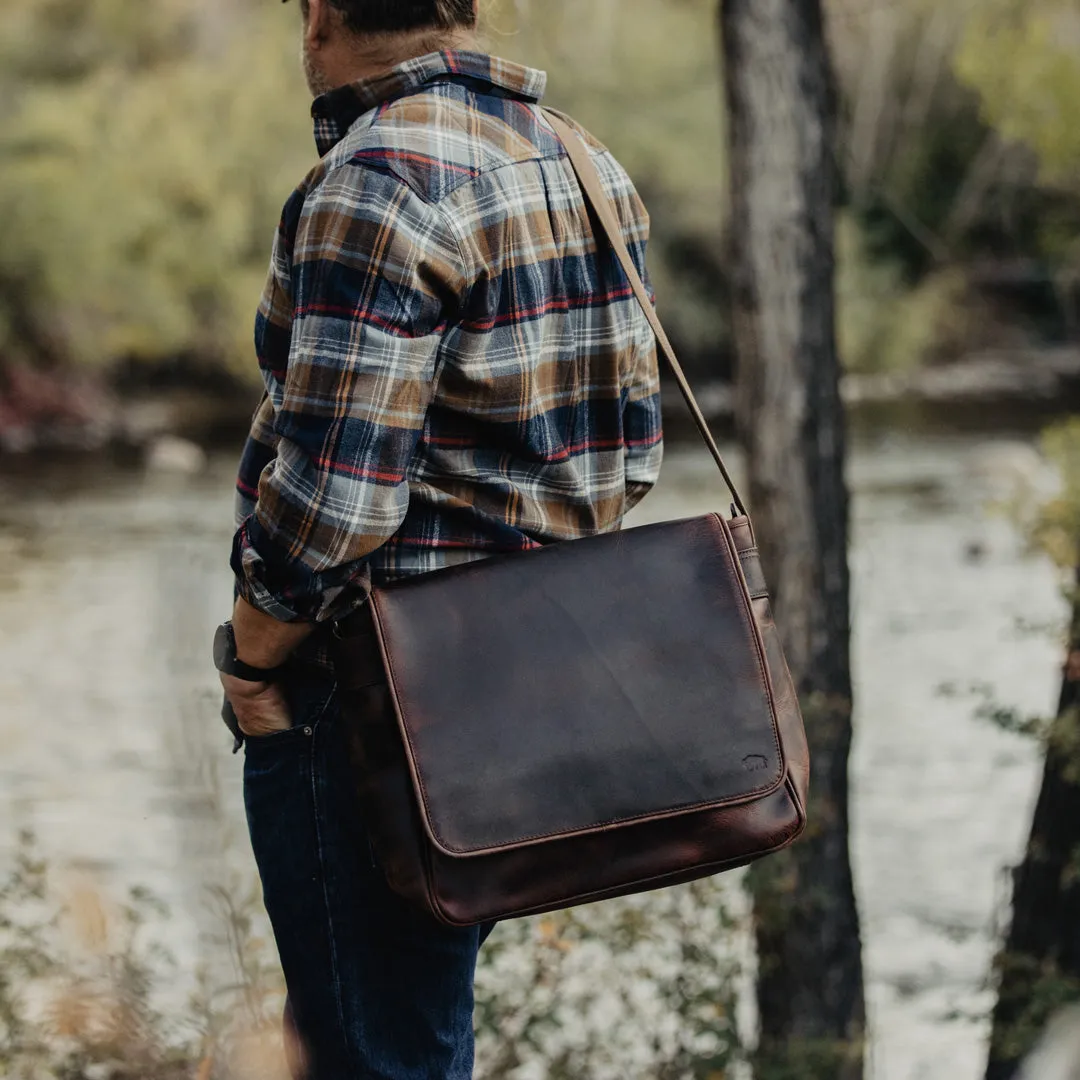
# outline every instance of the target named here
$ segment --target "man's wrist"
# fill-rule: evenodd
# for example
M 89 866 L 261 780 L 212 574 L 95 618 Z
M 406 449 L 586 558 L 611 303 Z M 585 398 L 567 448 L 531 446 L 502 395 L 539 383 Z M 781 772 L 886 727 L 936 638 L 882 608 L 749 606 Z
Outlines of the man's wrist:
M 264 648 L 260 648 L 257 642 L 246 642 L 238 635 L 236 640 L 237 658 L 245 666 L 259 670 L 276 671 L 283 666 L 287 658 L 270 652 Z
M 280 622 L 256 609 L 241 597 L 235 605 L 232 622 L 237 649 L 237 658 L 242 662 L 253 667 L 274 670 L 284 665 L 300 644 L 310 635 L 314 628 L 312 624 L 292 624 Z
M 241 656 L 233 624 L 227 621 L 216 632 L 214 644 L 214 661 L 219 673 L 232 679 L 256 685 L 265 685 L 276 681 L 280 674 L 280 665 L 258 664 Z

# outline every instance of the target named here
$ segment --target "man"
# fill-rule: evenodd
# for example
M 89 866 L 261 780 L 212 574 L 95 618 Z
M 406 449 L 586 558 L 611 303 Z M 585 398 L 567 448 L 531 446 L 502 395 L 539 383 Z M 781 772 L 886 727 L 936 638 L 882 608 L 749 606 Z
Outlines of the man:
M 310 1080 L 463 1080 L 473 1072 L 473 979 L 478 948 L 489 928 L 456 931 L 436 925 L 389 891 L 359 821 L 325 644 L 331 626 L 363 605 L 371 585 L 465 561 L 613 530 L 658 478 L 662 444 L 655 340 L 611 252 L 598 246 L 566 154 L 538 108 L 545 75 L 483 54 L 475 44 L 476 0 L 308 0 L 302 4 L 304 57 L 321 160 L 286 204 L 257 321 L 256 347 L 267 394 L 255 417 L 239 475 L 239 528 L 232 553 L 238 594 L 232 622 L 220 630 L 216 652 L 234 731 L 246 744 L 245 797 L 252 840 L 306 1064 L 293 1067 Z M 590 139 L 594 159 L 615 204 L 632 254 L 643 274 L 649 220 L 631 182 L 609 153 Z

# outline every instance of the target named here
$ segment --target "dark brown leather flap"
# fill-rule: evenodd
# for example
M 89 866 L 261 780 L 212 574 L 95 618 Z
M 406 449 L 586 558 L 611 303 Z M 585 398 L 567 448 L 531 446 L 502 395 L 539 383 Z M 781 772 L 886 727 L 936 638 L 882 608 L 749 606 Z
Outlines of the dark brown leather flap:
M 723 519 L 715 516 L 650 526 L 464 566 L 375 590 L 373 611 L 424 823 L 434 844 L 448 855 L 476 855 L 757 797 L 782 783 L 785 769 L 760 641 L 732 540 Z

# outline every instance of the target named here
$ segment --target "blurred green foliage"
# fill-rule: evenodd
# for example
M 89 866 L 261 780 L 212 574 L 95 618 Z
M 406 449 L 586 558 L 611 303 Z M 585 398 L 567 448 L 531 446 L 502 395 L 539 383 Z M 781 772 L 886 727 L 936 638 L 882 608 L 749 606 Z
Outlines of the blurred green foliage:
M 0 355 L 43 354 L 95 365 L 130 356 L 151 360 L 184 355 L 201 362 L 249 362 L 252 313 L 265 275 L 274 222 L 292 185 L 308 170 L 314 153 L 295 54 L 295 12 L 285 9 L 257 16 L 254 7 L 159 0 L 134 5 L 118 0 L 40 0 L 0 6 L 0 70 L 5 71 L 0 116 L 0 213 L 5 223 L 5 243 L 0 249 Z
M 1076 305 L 1076 283 L 1080 276 L 1080 208 L 1076 199 L 1077 181 L 1080 177 L 1080 124 L 1076 123 L 1080 100 L 1080 2 L 1076 0 L 983 0 L 968 25 L 956 63 L 961 78 L 980 92 L 982 117 L 1006 139 L 1028 146 L 1037 156 L 1042 203 L 1035 227 L 1037 248 L 1055 267 Z
M 1070 572 L 1080 565 L 1080 447 L 1080 419 L 1073 418 L 1050 428 L 1043 435 L 1043 453 L 1058 469 L 1061 479 L 1061 489 L 1054 498 L 1046 502 L 1037 502 L 1033 513 L 1029 511 L 1025 523 L 1036 549 L 1050 555 L 1059 567 Z
M 901 260 L 894 258 L 875 258 L 870 251 L 870 240 L 853 215 L 844 213 L 837 224 L 837 265 L 838 341 L 841 355 L 851 369 L 887 372 L 902 371 L 940 351 L 947 355 L 951 345 L 959 353 L 973 337 L 969 310 L 965 304 L 965 281 L 963 273 L 955 267 L 940 268 L 911 284 L 906 277 Z
M 1006 137 L 1027 142 L 1038 152 L 1046 176 L 1066 183 L 1075 180 L 1080 169 L 1080 129 L 1076 115 L 1080 98 L 1080 4 L 1075 0 L 982 0 L 970 19 L 957 59 L 960 75 L 981 93 L 984 117 Z
M 929 0 L 865 3 L 860 0 L 828 0 L 841 100 L 840 154 L 846 212 L 855 228 L 840 231 L 840 336 L 846 362 L 854 369 L 883 370 L 958 357 L 966 353 L 1005 345 L 1033 348 L 1070 339 L 1076 332 L 1068 269 L 1060 256 L 1080 226 L 1080 200 L 1048 183 L 1027 132 L 1005 124 L 988 102 L 1022 92 L 1012 81 L 1012 46 L 1001 44 L 993 10 L 1012 0 L 970 0 L 963 4 L 941 4 Z M 977 79 L 972 75 L 972 56 L 984 62 Z
M 298 9 L 249 0 L 0 0 L 0 211 L 6 234 L 0 249 L 0 363 L 54 361 L 107 368 L 118 360 L 173 361 L 252 374 L 250 328 L 281 203 L 314 161 L 306 94 L 298 66 Z M 1080 135 L 1070 113 L 1080 91 L 1076 0 L 975 0 L 960 6 L 921 0 L 827 0 L 839 82 L 840 338 L 850 367 L 885 371 L 949 357 L 1000 339 L 1013 321 L 1031 335 L 1059 339 L 1077 327 L 1068 298 L 1080 221 L 1080 200 L 1066 182 L 1080 164 Z M 654 219 L 653 276 L 673 335 L 697 371 L 724 374 L 730 363 L 723 222 L 727 179 L 714 0 L 484 0 L 489 48 L 550 70 L 550 101 L 575 113 L 617 152 L 646 194 Z M 980 285 L 987 265 L 1026 260 L 1021 283 L 1004 304 Z

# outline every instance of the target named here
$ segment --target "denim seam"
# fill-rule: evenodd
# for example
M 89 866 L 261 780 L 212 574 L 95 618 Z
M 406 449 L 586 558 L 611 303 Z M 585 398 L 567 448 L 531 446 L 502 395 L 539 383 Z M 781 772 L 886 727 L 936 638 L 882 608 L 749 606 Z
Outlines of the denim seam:
M 346 1035 L 346 1025 L 335 931 L 327 883 L 326 866 L 327 862 L 320 822 L 320 811 L 321 803 L 316 758 L 317 743 L 320 733 L 320 725 L 316 722 L 313 727 L 310 763 L 312 792 L 314 804 L 314 815 L 320 876 L 326 917 L 327 934 L 334 998 L 337 1011 L 339 1031 L 343 1040 L 346 1056 L 355 1068 L 360 1064 L 352 1060 L 353 1053 L 351 1041 Z M 316 719 L 321 719 L 336 692 L 336 682 L 334 688 Z

